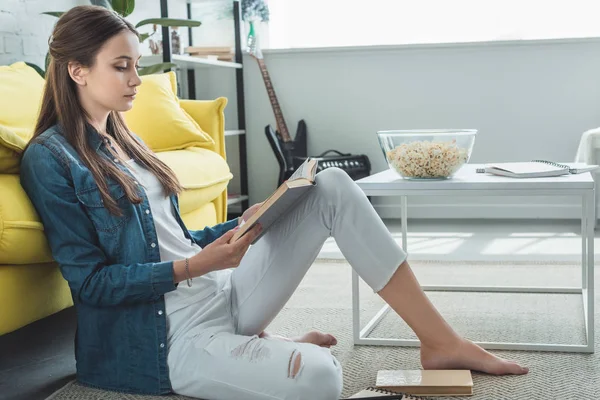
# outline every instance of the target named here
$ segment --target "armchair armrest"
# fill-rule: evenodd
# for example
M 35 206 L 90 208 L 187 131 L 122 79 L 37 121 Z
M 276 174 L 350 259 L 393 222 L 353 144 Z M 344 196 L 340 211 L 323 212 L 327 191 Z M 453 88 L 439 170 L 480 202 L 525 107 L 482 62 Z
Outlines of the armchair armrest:
M 225 129 L 224 116 L 223 112 L 227 104 L 227 98 L 220 97 L 216 99 L 208 101 L 202 100 L 180 100 L 181 107 L 198 123 L 202 130 L 211 136 L 215 142 L 214 151 L 226 160 L 224 133 Z M 225 221 L 227 217 L 227 190 L 224 190 L 222 194 L 213 201 L 215 208 L 218 221 L 220 223 Z
M 224 110 L 227 104 L 227 98 L 220 97 L 214 100 L 180 100 L 180 105 L 200 126 L 202 130 L 211 136 L 215 142 L 215 147 L 214 151 L 221 155 L 224 159 L 226 156 L 225 152 L 224 133 Z

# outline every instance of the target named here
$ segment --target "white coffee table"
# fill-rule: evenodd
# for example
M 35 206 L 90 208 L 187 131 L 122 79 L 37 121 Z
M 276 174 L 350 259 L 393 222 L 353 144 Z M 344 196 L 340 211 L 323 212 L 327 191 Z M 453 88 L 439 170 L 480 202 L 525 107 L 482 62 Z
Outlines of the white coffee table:
M 557 351 L 594 353 L 594 237 L 595 215 L 595 193 L 593 176 L 589 173 L 548 178 L 516 179 L 477 173 L 475 169 L 483 165 L 467 164 L 451 180 L 431 181 L 413 181 L 400 178 L 390 169 L 356 181 L 367 196 L 401 196 L 402 247 L 408 251 L 407 242 L 407 196 L 424 196 L 579 196 L 582 202 L 581 226 L 582 238 L 582 274 L 581 287 L 570 288 L 560 287 L 509 287 L 487 286 L 423 286 L 424 291 L 489 292 L 582 294 L 586 341 L 584 345 L 563 344 L 528 343 L 475 342 L 487 349 Z M 368 336 L 389 310 L 389 306 L 385 305 L 364 328 L 360 329 L 359 284 L 359 277 L 353 269 L 352 273 L 353 319 L 354 344 L 361 345 L 405 346 L 420 346 L 419 340 L 374 338 Z

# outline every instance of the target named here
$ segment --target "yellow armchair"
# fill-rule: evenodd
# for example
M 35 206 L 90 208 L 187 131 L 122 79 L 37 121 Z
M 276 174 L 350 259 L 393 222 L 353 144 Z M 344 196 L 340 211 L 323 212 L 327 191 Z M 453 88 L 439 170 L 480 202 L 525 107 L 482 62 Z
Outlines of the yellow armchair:
M 28 91 L 15 91 L 16 95 L 0 97 L 0 185 L 0 335 L 13 331 L 25 325 L 69 307 L 73 304 L 69 288 L 52 257 L 40 222 L 36 212 L 19 183 L 18 168 L 18 153 L 31 137 L 44 83 L 31 68 L 22 62 L 8 66 L 0 66 L 0 94 L 19 87 L 27 87 Z M 224 109 L 228 101 L 224 97 L 211 101 L 177 100 L 174 73 L 144 77 L 132 111 L 124 114 L 128 124 L 138 127 L 134 130 L 177 175 L 184 189 L 180 197 L 180 208 L 183 219 L 189 229 L 200 229 L 225 221 L 227 209 L 227 185 L 232 176 L 225 159 L 224 136 Z M 177 126 L 177 131 L 172 134 L 151 128 Z M 161 113 L 152 113 L 146 107 L 160 108 Z M 142 124 L 148 122 L 149 114 L 156 120 L 151 124 Z

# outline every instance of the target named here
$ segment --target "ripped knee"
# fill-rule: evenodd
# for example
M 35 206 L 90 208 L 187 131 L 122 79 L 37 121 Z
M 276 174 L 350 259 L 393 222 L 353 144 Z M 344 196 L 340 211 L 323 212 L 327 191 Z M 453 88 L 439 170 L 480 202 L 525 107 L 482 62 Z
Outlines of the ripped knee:
M 231 351 L 231 355 L 235 358 L 240 359 L 244 358 L 252 362 L 257 362 L 269 358 L 271 354 L 269 349 L 264 345 L 264 341 L 259 339 L 255 337 L 241 344 L 235 348 Z
M 294 350 L 291 355 L 288 366 L 288 378 L 295 379 L 300 373 L 303 367 L 302 356 L 298 350 Z

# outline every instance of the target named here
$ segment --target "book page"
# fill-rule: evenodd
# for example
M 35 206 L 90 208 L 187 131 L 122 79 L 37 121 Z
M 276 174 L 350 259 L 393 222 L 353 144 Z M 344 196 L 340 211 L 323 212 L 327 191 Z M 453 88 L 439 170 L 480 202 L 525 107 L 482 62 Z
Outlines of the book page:
M 300 178 L 304 178 L 312 180 L 312 176 L 313 172 L 312 169 L 313 163 L 312 163 L 310 158 L 307 158 L 297 169 L 288 180 L 292 180 Z

